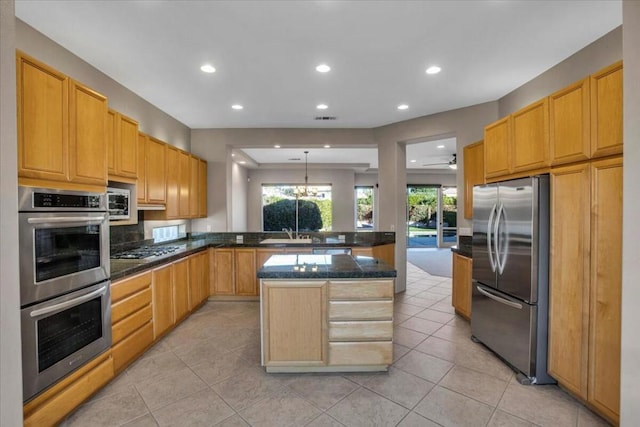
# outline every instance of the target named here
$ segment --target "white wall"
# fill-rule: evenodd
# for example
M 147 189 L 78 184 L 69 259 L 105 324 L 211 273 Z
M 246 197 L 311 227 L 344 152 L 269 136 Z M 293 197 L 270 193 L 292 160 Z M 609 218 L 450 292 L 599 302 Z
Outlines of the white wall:
M 355 174 L 353 170 L 333 169 L 321 169 L 309 168 L 308 173 L 309 185 L 325 185 L 330 184 L 332 188 L 332 231 L 355 231 L 354 191 L 355 181 Z M 298 169 L 281 170 L 277 169 L 249 169 L 248 173 L 249 181 L 247 208 L 249 213 L 248 224 L 248 231 L 258 232 L 262 230 L 262 184 L 271 184 L 304 183 L 304 170 Z
M 21 357 L 19 275 L 18 270 L 19 260 L 16 248 L 18 239 L 17 188 L 17 147 L 16 124 L 15 37 L 14 0 L 0 1 L 0 171 L 0 200 L 0 278 L 0 426 L 22 426 L 22 378 Z
M 640 200 L 637 187 L 640 180 L 640 102 L 640 1 L 624 0 L 623 5 L 624 113 L 624 169 L 623 198 L 624 202 L 623 213 L 623 254 L 622 313 L 621 426 L 636 426 L 640 417 L 640 334 L 637 329 L 640 324 L 640 288 L 639 283 L 640 269 Z
M 232 189 L 231 194 L 231 214 L 230 218 L 229 231 L 248 231 L 248 215 L 249 217 L 248 200 L 249 174 L 247 169 L 234 162 L 231 162 L 231 177 L 232 175 L 231 185 Z

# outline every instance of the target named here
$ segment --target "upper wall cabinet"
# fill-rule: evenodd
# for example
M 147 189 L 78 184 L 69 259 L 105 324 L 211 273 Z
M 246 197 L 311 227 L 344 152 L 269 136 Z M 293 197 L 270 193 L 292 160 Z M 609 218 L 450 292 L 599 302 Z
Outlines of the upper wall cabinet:
M 620 61 L 592 75 L 590 80 L 591 90 L 591 157 L 593 158 L 623 153 L 623 148 L 623 74 L 623 67 Z
M 505 175 L 510 173 L 510 165 L 509 165 L 511 145 L 511 122 L 510 117 L 505 117 L 485 127 L 484 138 L 484 165 L 485 177 L 489 178 L 491 177 Z
M 113 110 L 109 110 L 107 123 L 108 171 L 109 180 L 135 183 L 135 181 L 138 177 L 138 122 Z
M 551 165 L 557 165 L 581 161 L 590 159 L 590 78 L 585 78 L 549 96 L 550 134 L 550 149 Z
M 107 99 L 102 95 L 70 79 L 61 73 L 18 51 L 17 56 L 18 173 L 21 184 L 71 188 L 75 185 L 105 188 L 107 181 L 107 152 L 106 145 Z
M 166 157 L 167 159 L 166 144 L 140 132 L 138 138 L 138 171 L 137 192 L 138 204 L 157 204 L 162 205 L 166 203 Z
M 512 127 L 511 172 L 519 172 L 546 167 L 549 165 L 549 127 L 548 98 L 544 98 L 512 114 Z
M 482 141 L 463 147 L 464 179 L 464 217 L 470 220 L 473 216 L 473 186 L 475 185 L 484 183 L 484 145 Z

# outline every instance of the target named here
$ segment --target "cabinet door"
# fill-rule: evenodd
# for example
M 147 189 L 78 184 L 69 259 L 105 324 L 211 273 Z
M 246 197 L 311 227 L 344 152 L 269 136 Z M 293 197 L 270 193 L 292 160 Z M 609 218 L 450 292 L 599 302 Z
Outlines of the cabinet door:
M 326 365 L 327 342 L 326 317 L 326 282 L 322 281 L 264 281 L 262 302 L 263 322 L 263 346 L 264 362 L 266 366 L 275 366 L 282 364 L 289 366 L 298 362 L 304 365 Z
M 485 176 L 488 178 L 503 175 L 510 173 L 510 166 L 509 164 L 511 144 L 511 126 L 510 117 L 505 117 L 485 127 L 484 136 L 484 146 Z
M 530 105 L 512 114 L 512 133 L 511 162 L 512 172 L 524 171 L 547 167 L 549 164 L 549 128 L 548 97 L 541 100 Z
M 473 215 L 473 186 L 475 185 L 484 183 L 484 145 L 482 141 L 463 147 L 463 159 L 464 167 L 463 171 L 464 177 L 464 218 L 468 219 L 472 219 Z
M 138 178 L 138 123 L 134 120 L 120 114 L 119 117 L 118 160 L 118 175 L 122 177 L 126 177 L 134 179 Z
M 157 203 L 162 204 L 166 203 L 166 159 L 167 155 L 166 144 L 149 136 L 146 140 L 145 172 L 146 178 L 146 201 L 149 203 Z
M 166 161 L 166 209 L 164 212 L 165 219 L 174 219 L 179 218 L 180 190 L 180 150 L 170 145 L 166 145 L 167 160 Z
M 189 284 L 190 280 L 189 261 L 188 257 L 172 263 L 172 274 L 174 306 L 174 315 L 176 323 L 183 319 L 188 313 L 190 309 L 189 304 L 189 292 L 190 288 Z
M 153 270 L 152 275 L 153 305 L 153 318 L 154 340 L 161 336 L 175 324 L 173 301 L 172 276 L 171 264 L 163 267 Z
M 18 150 L 18 173 L 19 177 L 25 177 L 59 181 L 66 181 L 68 177 L 68 134 L 69 130 L 68 121 L 68 93 L 69 81 L 66 76 L 19 52 L 17 58 L 17 88 Z
M 138 133 L 138 176 L 136 188 L 137 192 L 137 202 L 143 204 L 148 202 L 147 197 L 147 190 L 146 192 L 147 184 L 146 164 L 147 148 L 147 136 L 142 133 Z
M 207 216 L 207 161 L 200 159 L 198 167 L 198 181 L 199 179 L 198 188 L 198 216 L 202 218 L 208 217 Z
M 617 423 L 619 417 L 620 395 L 621 301 L 622 261 L 622 192 L 623 178 L 622 157 L 593 162 L 591 166 L 592 192 L 592 212 L 591 267 L 589 376 L 588 401 Z
M 107 106 L 107 98 L 85 86 L 72 80 L 70 84 L 69 109 L 69 151 L 70 155 L 69 162 L 70 167 L 69 178 L 71 182 L 107 186 L 107 146 L 106 142 Z
M 472 277 L 472 260 L 468 258 L 455 253 L 453 253 L 452 284 L 452 304 L 457 313 L 468 319 L 471 317 L 471 292 L 472 288 L 471 283 Z
M 199 215 L 199 159 L 194 156 L 190 156 L 190 165 L 189 169 L 190 173 L 189 188 L 189 218 L 197 218 Z
M 214 273 L 214 295 L 235 295 L 234 276 L 234 256 L 233 249 L 216 249 L 214 253 L 215 264 Z
M 585 400 L 587 395 L 588 330 L 589 306 L 589 289 L 590 213 L 590 182 L 589 163 L 551 169 L 551 214 L 549 306 L 548 345 L 548 371 L 560 384 Z
M 256 273 L 256 249 L 246 248 L 236 248 L 234 256 L 235 258 L 235 294 L 245 296 L 255 296 L 259 295 L 258 290 L 258 281 Z
M 590 155 L 590 91 L 589 78 L 585 78 L 549 96 L 550 128 L 550 159 L 551 165 L 570 163 L 589 159 Z
M 591 158 L 623 153 L 623 79 L 622 62 L 618 62 L 591 76 Z
M 189 257 L 190 266 L 189 267 L 190 299 L 189 304 L 191 311 L 195 308 L 206 299 L 207 299 L 209 294 L 208 275 L 208 255 L 206 251 Z
M 109 109 L 107 113 L 106 135 L 107 147 L 107 167 L 109 175 L 114 175 L 117 173 L 116 164 L 117 151 L 116 147 L 117 123 L 117 112 Z
M 181 150 L 178 152 L 179 166 L 179 182 L 178 186 L 179 190 L 178 218 L 190 218 L 190 190 L 191 174 L 190 170 L 191 164 L 191 157 L 189 153 Z
M 206 301 L 210 294 L 210 258 L 207 250 L 198 255 L 198 262 L 201 266 L 200 275 L 200 281 L 201 289 L 200 293 L 201 301 Z

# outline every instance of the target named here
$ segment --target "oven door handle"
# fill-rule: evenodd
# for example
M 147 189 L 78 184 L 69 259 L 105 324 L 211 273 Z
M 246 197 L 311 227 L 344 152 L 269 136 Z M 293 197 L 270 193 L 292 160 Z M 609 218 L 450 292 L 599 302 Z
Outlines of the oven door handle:
M 90 293 L 71 300 L 67 301 L 44 308 L 38 309 L 30 312 L 30 317 L 34 318 L 37 317 L 55 312 L 58 312 L 70 307 L 80 304 L 84 302 L 92 299 L 97 296 L 102 295 L 106 293 L 107 288 L 108 287 L 104 286 Z
M 101 215 L 99 216 L 63 217 L 35 218 L 28 218 L 27 222 L 31 224 L 56 223 L 96 223 L 100 223 L 106 220 L 106 215 Z

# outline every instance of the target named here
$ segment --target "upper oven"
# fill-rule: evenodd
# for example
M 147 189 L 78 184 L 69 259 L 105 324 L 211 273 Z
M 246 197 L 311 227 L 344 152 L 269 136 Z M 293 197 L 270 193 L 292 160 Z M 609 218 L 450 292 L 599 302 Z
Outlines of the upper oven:
M 109 260 L 109 225 L 104 194 L 74 191 L 19 187 L 19 244 L 21 299 L 22 306 L 51 298 L 108 279 L 110 267 Z

